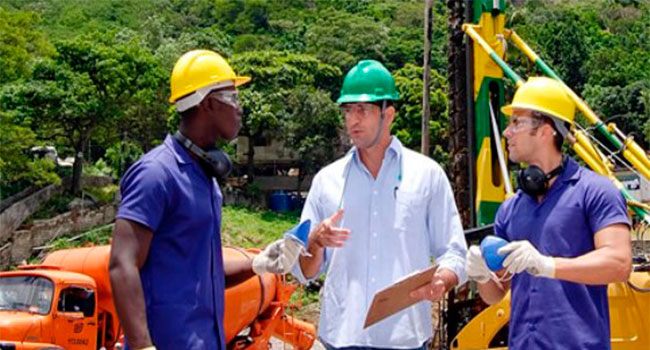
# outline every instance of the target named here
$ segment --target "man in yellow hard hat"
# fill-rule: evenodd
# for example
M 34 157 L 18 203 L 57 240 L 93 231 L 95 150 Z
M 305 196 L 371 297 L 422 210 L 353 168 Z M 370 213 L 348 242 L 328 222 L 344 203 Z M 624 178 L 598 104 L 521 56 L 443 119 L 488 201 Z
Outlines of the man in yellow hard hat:
M 512 350 L 559 349 L 611 349 L 607 291 L 607 283 L 627 281 L 631 270 L 631 254 L 628 217 L 624 198 L 610 180 L 578 165 L 574 160 L 563 155 L 561 149 L 562 141 L 574 123 L 575 106 L 561 83 L 550 78 L 532 77 L 517 90 L 511 105 L 503 107 L 502 111 L 511 118 L 504 132 L 511 161 L 530 165 L 518 173 L 517 180 L 519 191 L 500 206 L 495 219 L 494 234 L 510 242 L 498 250 L 499 254 L 507 255 L 503 263 L 505 270 L 514 277 L 508 282 L 499 282 L 489 271 L 478 247 L 471 246 L 467 258 L 467 272 L 470 279 L 477 281 L 481 297 L 489 304 L 496 304 L 512 288 L 510 329 L 508 348 Z
M 223 266 L 220 232 L 222 197 L 217 181 L 225 177 L 231 166 L 227 155 L 213 145 L 219 140 L 231 140 L 236 137 L 241 126 L 241 110 L 236 89 L 251 78 L 237 76 L 227 62 L 217 53 L 205 50 L 187 52 L 176 63 L 171 75 L 171 99 L 181 116 L 180 129 L 173 135 L 168 135 L 163 143 L 146 154 L 125 173 L 121 183 L 122 199 L 116 219 L 111 251 L 110 272 L 111 284 L 116 308 L 130 348 L 138 349 L 225 349 L 224 322 L 224 274 L 287 273 L 297 259 L 300 247 L 294 240 L 277 240 L 251 261 L 239 266 Z

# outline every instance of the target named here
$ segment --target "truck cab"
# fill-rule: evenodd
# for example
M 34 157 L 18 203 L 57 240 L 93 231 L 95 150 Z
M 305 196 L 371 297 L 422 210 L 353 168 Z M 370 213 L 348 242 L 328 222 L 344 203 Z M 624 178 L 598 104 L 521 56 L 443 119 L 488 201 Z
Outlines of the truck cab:
M 68 350 L 79 349 L 96 349 L 98 334 L 98 314 L 96 306 L 96 285 L 92 278 L 77 273 L 39 268 L 32 270 L 7 272 L 0 275 L 0 347 L 20 349 L 64 348 Z
M 119 348 L 120 328 L 112 300 L 107 268 L 109 253 L 109 246 L 59 251 L 48 255 L 42 265 L 33 265 L 21 266 L 17 271 L 0 272 L 0 350 L 62 349 L 69 350 L 93 350 L 103 348 L 109 350 Z

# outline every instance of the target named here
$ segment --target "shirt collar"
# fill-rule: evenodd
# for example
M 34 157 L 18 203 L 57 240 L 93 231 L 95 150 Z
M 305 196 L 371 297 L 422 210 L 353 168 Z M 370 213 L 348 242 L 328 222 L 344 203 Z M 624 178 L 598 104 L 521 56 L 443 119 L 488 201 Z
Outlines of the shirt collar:
M 397 137 L 391 135 L 391 141 L 385 152 L 384 159 L 390 154 L 394 155 L 398 159 L 402 157 L 403 146 Z M 357 146 L 353 146 L 347 153 L 346 155 L 352 155 L 352 158 L 360 162 L 359 154 Z
M 580 168 L 577 162 L 570 157 L 565 155 L 564 164 L 564 169 L 560 176 L 560 180 L 563 182 L 578 181 L 580 174 Z
M 172 153 L 176 159 L 179 164 L 189 164 L 193 162 L 193 160 L 191 157 L 179 142 L 173 138 L 169 133 L 165 139 L 163 143 Z

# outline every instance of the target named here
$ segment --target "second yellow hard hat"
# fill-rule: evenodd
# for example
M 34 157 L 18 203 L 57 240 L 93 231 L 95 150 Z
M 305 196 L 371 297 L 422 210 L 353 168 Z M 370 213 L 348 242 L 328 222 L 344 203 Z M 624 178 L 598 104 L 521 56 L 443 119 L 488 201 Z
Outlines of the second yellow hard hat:
M 530 77 L 527 82 L 520 86 L 515 93 L 511 104 L 503 107 L 501 109 L 504 114 L 511 116 L 514 109 L 526 109 L 540 112 L 573 125 L 575 114 L 575 104 L 566 91 L 564 86 L 556 80 L 545 77 Z

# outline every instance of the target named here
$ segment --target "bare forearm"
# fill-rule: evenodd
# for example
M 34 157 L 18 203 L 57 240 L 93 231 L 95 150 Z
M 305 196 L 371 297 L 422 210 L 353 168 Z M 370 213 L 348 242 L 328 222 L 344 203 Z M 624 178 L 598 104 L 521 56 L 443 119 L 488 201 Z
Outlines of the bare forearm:
M 244 259 L 233 261 L 224 261 L 224 272 L 225 276 L 226 286 L 227 287 L 238 284 L 256 275 L 252 268 L 252 258 L 249 259 Z
M 609 247 L 602 247 L 586 254 L 575 258 L 554 258 L 555 266 L 555 278 L 563 280 L 578 283 L 594 285 L 602 285 L 615 282 L 623 282 L 628 280 L 632 268 L 631 255 L 629 250 L 617 249 Z
M 478 283 L 478 287 L 479 293 L 484 302 L 490 305 L 493 305 L 501 301 L 509 289 L 509 283 L 499 283 L 493 280 L 490 280 L 486 283 Z
M 109 272 L 116 310 L 125 334 L 132 349 L 137 349 L 152 345 L 152 341 L 148 329 L 144 299 L 144 295 L 140 279 L 139 271 L 135 265 L 130 266 L 125 264 L 116 263 L 111 265 Z
M 304 277 L 308 279 L 313 277 L 317 275 L 320 270 L 322 263 L 324 259 L 324 248 L 317 247 L 313 244 L 309 244 L 308 251 L 311 256 L 301 256 L 299 259 L 300 266 L 302 270 Z

